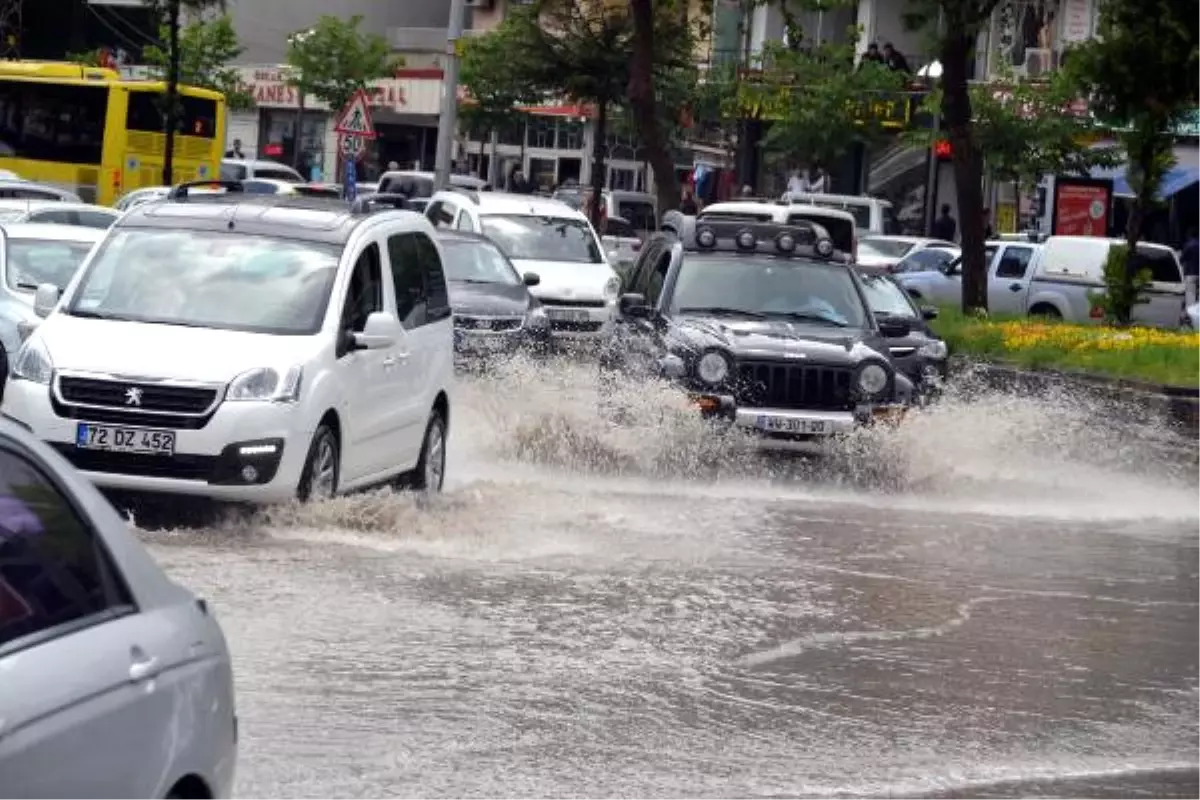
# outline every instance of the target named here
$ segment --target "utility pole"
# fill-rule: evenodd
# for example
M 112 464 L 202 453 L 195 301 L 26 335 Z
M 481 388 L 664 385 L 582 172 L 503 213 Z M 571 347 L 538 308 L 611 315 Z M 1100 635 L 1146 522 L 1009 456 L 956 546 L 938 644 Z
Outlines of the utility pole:
M 444 68 L 442 106 L 439 123 L 436 153 L 434 191 L 441 191 L 448 188 L 452 157 L 457 125 L 457 104 L 459 65 L 458 44 L 463 35 L 466 10 L 465 0 L 451 0 Z
M 168 65 L 165 104 L 165 140 L 162 185 L 174 186 L 173 169 L 176 131 L 178 127 L 179 111 L 179 84 L 181 56 L 179 43 L 180 27 L 181 0 L 168 0 L 167 6 L 168 24 Z

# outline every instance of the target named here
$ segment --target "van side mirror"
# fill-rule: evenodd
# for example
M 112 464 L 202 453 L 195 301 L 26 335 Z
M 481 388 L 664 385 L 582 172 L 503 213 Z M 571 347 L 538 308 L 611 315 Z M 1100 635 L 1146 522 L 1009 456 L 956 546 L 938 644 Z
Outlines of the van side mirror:
M 652 309 L 647 305 L 645 296 L 641 294 L 632 293 L 623 295 L 619 298 L 618 305 L 618 310 L 621 315 L 625 317 L 646 319 L 652 315 Z
M 527 272 L 523 274 L 523 282 L 526 287 L 534 287 L 540 285 L 540 277 L 537 273 L 531 272 Z
M 44 319 L 49 316 L 56 306 L 61 296 L 61 291 L 58 286 L 51 283 L 43 283 L 38 286 L 35 294 L 34 303 L 34 311 L 37 317 Z

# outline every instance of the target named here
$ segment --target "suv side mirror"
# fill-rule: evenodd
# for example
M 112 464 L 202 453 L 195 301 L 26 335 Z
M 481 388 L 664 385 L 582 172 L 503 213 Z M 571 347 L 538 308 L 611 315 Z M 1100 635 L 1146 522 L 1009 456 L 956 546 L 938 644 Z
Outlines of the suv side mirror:
M 878 326 L 881 334 L 887 338 L 902 338 L 911 334 L 911 326 L 908 321 L 900 318 L 892 317 L 886 317 L 878 320 Z
M 647 305 L 645 296 L 641 294 L 632 293 L 623 295 L 619 298 L 618 305 L 618 310 L 621 315 L 626 317 L 646 319 L 652 316 L 652 309 Z
M 534 287 L 540 285 L 540 277 L 537 273 L 531 272 L 527 272 L 523 274 L 523 282 L 526 287 Z
M 37 287 L 34 300 L 34 309 L 36 316 L 43 319 L 49 316 L 57 304 L 61 296 L 61 292 L 58 286 L 51 283 L 43 283 Z
M 934 306 L 922 306 L 920 310 L 923 318 L 927 321 L 937 319 L 939 314 L 939 309 Z

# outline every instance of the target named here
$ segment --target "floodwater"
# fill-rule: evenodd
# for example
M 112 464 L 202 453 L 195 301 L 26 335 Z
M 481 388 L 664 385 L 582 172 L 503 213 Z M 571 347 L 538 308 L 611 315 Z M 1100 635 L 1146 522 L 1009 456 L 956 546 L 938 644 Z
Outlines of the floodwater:
M 210 600 L 234 650 L 242 736 L 237 791 L 242 797 L 417 796 L 1113 796 L 1198 796 L 1197 483 L 1194 449 L 1162 448 L 1160 431 L 1106 426 L 1104 412 L 1079 398 L 954 397 L 895 431 L 866 433 L 819 462 L 760 458 L 734 438 L 715 440 L 659 386 L 622 389 L 634 421 L 618 428 L 597 415 L 594 376 L 586 366 L 516 367 L 461 384 L 452 422 L 451 484 L 444 495 L 422 504 L 407 496 L 376 494 L 219 520 L 208 526 L 142 531 L 153 552 L 176 578 Z

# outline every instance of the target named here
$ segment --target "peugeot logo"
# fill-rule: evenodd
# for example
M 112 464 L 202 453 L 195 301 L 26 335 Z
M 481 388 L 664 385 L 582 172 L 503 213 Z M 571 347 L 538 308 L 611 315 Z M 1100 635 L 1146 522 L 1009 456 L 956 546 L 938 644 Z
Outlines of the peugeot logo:
M 125 402 L 127 406 L 141 406 L 143 394 L 143 389 L 136 387 L 130 387 L 125 390 Z

